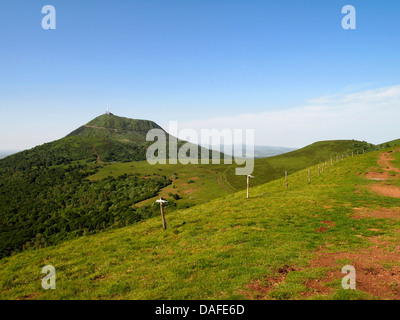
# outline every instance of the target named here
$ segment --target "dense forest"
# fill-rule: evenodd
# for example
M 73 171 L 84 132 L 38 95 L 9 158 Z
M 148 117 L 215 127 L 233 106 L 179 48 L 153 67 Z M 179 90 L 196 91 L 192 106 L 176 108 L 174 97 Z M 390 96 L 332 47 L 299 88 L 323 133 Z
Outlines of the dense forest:
M 0 258 L 28 248 L 38 248 L 49 245 L 53 245 L 65 240 L 78 236 L 85 235 L 109 228 L 126 226 L 159 213 L 159 208 L 155 205 L 137 208 L 133 204 L 157 195 L 160 189 L 170 184 L 171 180 L 164 176 L 154 176 L 145 178 L 135 175 L 123 175 L 117 178 L 109 177 L 99 181 L 88 181 L 87 176 L 93 174 L 96 170 L 86 165 L 55 166 L 51 167 L 41 166 L 26 168 L 20 163 L 11 164 L 6 162 L 0 162 Z M 169 206 L 174 205 L 173 200 Z

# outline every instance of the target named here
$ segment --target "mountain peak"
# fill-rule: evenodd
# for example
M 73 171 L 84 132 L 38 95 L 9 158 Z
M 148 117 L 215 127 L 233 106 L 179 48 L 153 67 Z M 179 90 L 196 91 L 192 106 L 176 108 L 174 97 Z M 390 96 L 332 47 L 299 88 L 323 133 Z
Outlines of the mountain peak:
M 139 140 L 145 140 L 144 138 L 149 130 L 154 129 L 163 129 L 154 122 L 149 120 L 133 119 L 117 116 L 111 113 L 106 113 L 95 118 L 69 134 L 67 137 L 75 136 L 98 137 L 121 135 L 126 136 L 133 136 L 143 138 Z

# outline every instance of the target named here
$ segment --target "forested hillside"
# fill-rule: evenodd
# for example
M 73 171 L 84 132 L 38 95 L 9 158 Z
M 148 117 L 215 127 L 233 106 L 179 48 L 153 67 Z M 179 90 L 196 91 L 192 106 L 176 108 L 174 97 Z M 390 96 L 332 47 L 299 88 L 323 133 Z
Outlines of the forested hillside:
M 149 217 L 155 213 L 157 208 L 151 205 L 138 208 L 134 207 L 134 203 L 156 196 L 161 189 L 170 184 L 171 180 L 164 176 L 154 176 L 145 179 L 137 175 L 123 175 L 117 178 L 110 177 L 97 181 L 90 181 L 85 178 L 96 171 L 86 165 L 73 165 L 47 168 L 43 166 L 29 169 L 23 169 L 18 165 L 0 167 L 0 258 L 30 247 L 37 248 L 58 243 L 64 240 L 110 228 L 125 226 Z

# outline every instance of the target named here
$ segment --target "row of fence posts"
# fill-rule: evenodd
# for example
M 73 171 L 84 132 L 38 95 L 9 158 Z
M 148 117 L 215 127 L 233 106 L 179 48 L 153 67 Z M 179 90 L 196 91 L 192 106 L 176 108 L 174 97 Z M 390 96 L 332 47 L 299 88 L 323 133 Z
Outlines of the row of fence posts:
M 166 230 L 167 226 L 164 211 L 164 204 L 168 202 L 163 197 L 159 197 L 161 198 L 155 202 L 160 203 L 160 208 L 162 220 L 162 225 L 164 230 Z M 327 161 L 325 161 L 321 164 L 318 164 L 318 177 L 320 177 L 322 170 L 322 174 L 327 167 Z M 247 175 L 247 199 L 251 198 L 250 197 L 250 179 L 255 177 L 251 175 Z M 289 171 L 285 171 L 285 179 L 286 189 L 289 189 L 288 172 Z M 308 183 L 311 184 L 311 170 L 309 167 L 308 172 Z M 337 154 L 336 158 L 336 162 L 340 161 L 339 160 L 339 156 Z M 331 157 L 331 166 L 333 166 L 333 157 Z M 344 159 L 344 154 L 342 154 L 342 162 Z M 354 157 L 354 152 L 352 152 L 352 157 Z M 356 154 L 359 155 L 359 153 L 357 150 Z M 365 150 L 363 150 L 363 154 L 365 154 Z
M 318 177 L 320 177 L 322 173 L 326 170 L 328 165 L 328 161 L 325 161 L 321 163 L 323 164 L 318 164 Z M 254 178 L 254 177 L 249 175 L 248 177 L 247 175 L 247 198 L 249 198 L 250 180 L 250 178 Z M 288 172 L 289 171 L 285 171 L 285 181 L 286 189 L 289 189 Z M 310 185 L 311 181 L 311 170 L 309 167 L 308 172 L 308 182 Z M 331 157 L 330 162 L 331 162 L 331 166 L 333 166 L 333 157 Z M 337 155 L 336 158 L 336 162 L 339 162 L 339 155 Z M 341 159 L 343 162 L 344 158 L 344 154 L 342 154 Z M 353 158 L 354 156 L 354 152 L 352 152 L 351 157 Z M 357 151 L 356 155 L 359 155 L 359 152 Z M 363 154 L 365 154 L 365 150 L 363 150 Z

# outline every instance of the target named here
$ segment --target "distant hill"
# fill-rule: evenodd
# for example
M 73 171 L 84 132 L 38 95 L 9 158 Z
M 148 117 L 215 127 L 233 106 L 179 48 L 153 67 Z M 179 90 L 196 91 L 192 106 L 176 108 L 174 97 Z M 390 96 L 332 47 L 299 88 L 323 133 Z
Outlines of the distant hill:
M 90 121 L 72 132 L 65 137 L 61 139 L 35 147 L 35 148 L 17 153 L 1 162 L 0 165 L 19 165 L 23 168 L 28 168 L 34 166 L 44 166 L 63 165 L 73 163 L 78 161 L 95 162 L 121 162 L 140 161 L 146 159 L 146 150 L 153 142 L 146 141 L 146 135 L 149 130 L 154 129 L 159 129 L 164 131 L 161 127 L 152 121 L 146 120 L 131 119 L 117 116 L 112 114 L 104 114 Z M 186 142 L 184 141 L 179 141 L 178 146 Z
M 282 154 L 292 151 L 296 150 L 295 148 L 291 148 L 276 146 L 263 146 L 255 145 L 254 148 L 254 158 L 264 158 Z M 225 153 L 229 155 L 233 155 L 234 154 L 234 150 L 241 149 L 242 149 L 243 153 L 241 154 L 245 155 L 246 146 L 233 145 L 229 145 L 228 148 L 229 152 L 225 152 Z M 219 145 L 221 146 L 215 145 L 217 146 L 212 146 L 211 149 L 215 150 L 219 150 L 222 152 L 224 152 L 224 145 Z
M 287 153 L 296 150 L 296 148 L 291 148 L 275 146 L 258 146 L 256 145 L 254 149 L 254 154 L 255 158 L 265 158 L 273 156 Z
M 368 152 L 380 149 L 378 146 L 365 142 L 354 140 L 333 140 L 331 141 L 323 141 L 317 142 L 303 148 L 283 154 L 271 157 L 259 159 L 255 159 L 255 165 L 253 173 L 255 177 L 252 181 L 252 185 L 257 185 L 281 178 L 287 170 L 290 174 L 325 161 L 330 161 L 330 159 L 336 160 L 336 156 L 342 157 L 342 155 L 351 156 L 352 151 L 355 155 L 357 152 L 362 153 L 363 151 Z M 233 189 L 240 190 L 245 188 L 244 178 L 240 176 L 235 176 L 235 166 L 230 166 L 224 174 L 227 182 Z
M 383 148 L 392 147 L 400 145 L 400 139 L 396 139 L 396 140 L 389 141 L 378 145 L 378 146 Z

